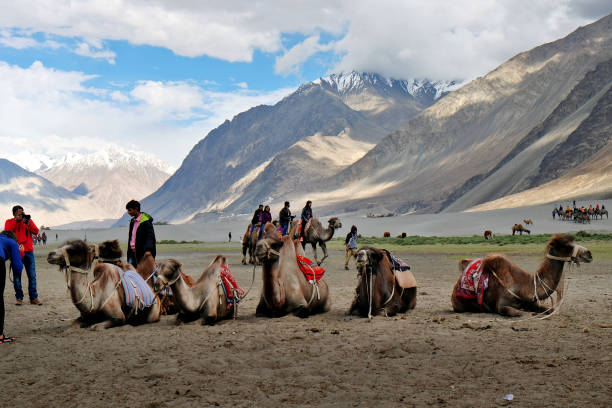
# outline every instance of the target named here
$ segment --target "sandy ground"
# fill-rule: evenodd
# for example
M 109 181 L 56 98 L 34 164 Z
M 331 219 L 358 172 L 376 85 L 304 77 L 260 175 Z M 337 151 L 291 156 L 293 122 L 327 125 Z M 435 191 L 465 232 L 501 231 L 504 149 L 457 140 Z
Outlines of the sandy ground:
M 100 332 L 73 328 L 70 321 L 78 315 L 67 294 L 62 274 L 44 260 L 46 249 L 37 250 L 38 282 L 43 306 L 15 306 L 12 285 L 6 287 L 6 333 L 19 337 L 17 343 L 0 345 L 0 379 L 2 406 L 60 407 L 107 406 L 157 407 L 176 406 L 233 406 L 244 407 L 275 406 L 422 406 L 485 407 L 503 405 L 526 407 L 610 406 L 612 391 L 612 258 L 602 258 L 569 272 L 570 285 L 562 312 L 548 320 L 503 318 L 492 314 L 454 314 L 450 309 L 449 295 L 457 277 L 457 255 L 439 254 L 403 255 L 412 266 L 420 287 L 416 309 L 396 318 L 375 317 L 373 321 L 344 315 L 352 299 L 356 272 L 343 270 L 343 251 L 333 250 L 325 265 L 333 303 L 331 312 L 302 320 L 293 316 L 276 319 L 254 318 L 261 285 L 260 269 L 253 289 L 240 308 L 238 321 L 226 321 L 213 326 L 192 325 L 174 326 L 174 316 L 164 316 L 159 323 L 134 327 L 126 326 Z M 185 271 L 197 276 L 214 256 L 213 252 L 161 253 L 157 259 L 175 257 L 184 263 Z M 225 251 L 233 271 L 244 288 L 250 285 L 252 268 L 240 265 L 238 248 Z M 513 255 L 513 259 L 526 270 L 534 271 L 541 257 Z M 505 394 L 514 394 L 512 403 L 501 399 Z

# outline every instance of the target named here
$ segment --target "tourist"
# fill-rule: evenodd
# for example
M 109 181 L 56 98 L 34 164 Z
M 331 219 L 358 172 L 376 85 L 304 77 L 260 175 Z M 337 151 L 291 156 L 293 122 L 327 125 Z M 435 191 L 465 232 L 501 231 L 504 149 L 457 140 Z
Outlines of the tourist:
M 26 272 L 28 279 L 28 293 L 31 304 L 42 306 L 42 302 L 38 298 L 36 279 L 35 259 L 33 249 L 33 240 L 32 236 L 38 234 L 38 229 L 30 215 L 24 213 L 23 206 L 17 205 L 12 208 L 13 218 L 6 220 L 4 229 L 15 233 Z M 13 281 L 16 299 L 16 305 L 21 306 L 23 302 L 24 295 L 21 282 L 22 270 L 14 274 Z
M 304 234 L 307 222 L 312 218 L 312 201 L 308 200 L 301 213 L 301 222 L 300 235 L 304 236 Z
M 261 213 L 260 216 L 259 221 L 261 225 L 260 227 L 258 239 L 261 239 L 266 223 L 272 221 L 272 217 L 270 212 L 270 208 L 267 204 L 264 209 Z
M 349 269 L 348 265 L 350 258 L 354 256 L 357 252 L 357 226 L 353 225 L 350 231 L 347 235 L 345 241 L 346 251 L 346 255 L 344 265 L 345 270 Z
M 0 344 L 9 343 L 13 342 L 15 339 L 4 334 L 4 319 L 5 315 L 4 300 L 4 293 L 6 278 L 6 261 L 10 260 L 14 276 L 21 273 L 23 266 L 17 241 L 17 237 L 14 232 L 5 230 L 0 233 L 0 259 L 1 263 L 0 268 Z
M 140 211 L 140 202 L 131 199 L 126 205 L 127 213 L 132 217 L 129 225 L 128 240 L 127 259 L 130 264 L 136 268 L 138 264 L 146 252 L 150 252 L 154 259 L 156 255 L 156 241 L 153 224 L 153 219 L 149 214 Z
M 291 213 L 290 208 L 289 210 L 290 205 L 289 201 L 285 201 L 284 206 L 281 210 L 279 214 L 279 221 L 281 229 L 281 232 L 283 236 L 287 235 L 289 230 L 289 225 L 295 217 Z

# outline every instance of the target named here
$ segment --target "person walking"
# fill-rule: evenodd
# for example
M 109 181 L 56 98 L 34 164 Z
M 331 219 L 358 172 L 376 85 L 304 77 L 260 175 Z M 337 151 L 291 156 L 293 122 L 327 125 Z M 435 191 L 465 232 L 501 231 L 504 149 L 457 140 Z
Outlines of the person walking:
M 17 241 L 17 237 L 14 232 L 5 230 L 0 233 L 0 315 L 0 344 L 10 343 L 16 340 L 12 337 L 9 337 L 4 334 L 4 320 L 5 316 L 4 299 L 4 293 L 6 278 L 6 261 L 10 260 L 14 276 L 21 273 L 23 266 L 18 244 Z
M 312 201 L 308 200 L 301 213 L 301 223 L 300 234 L 303 238 L 305 230 L 307 222 L 312 218 Z
M 231 232 L 231 230 L 228 234 L 229 241 L 227 242 L 231 243 L 232 236 Z
M 347 270 L 350 268 L 348 266 L 350 258 L 356 254 L 357 250 L 357 226 L 353 225 L 350 231 L 347 235 L 345 240 L 346 254 L 344 265 L 344 269 Z
M 146 252 L 150 252 L 154 259 L 156 255 L 156 241 L 153 224 L 153 219 L 149 214 L 140 211 L 140 203 L 135 200 L 131 200 L 126 205 L 127 213 L 132 217 L 129 225 L 128 242 L 127 259 L 130 264 L 136 268 L 138 263 L 142 258 Z
M 17 205 L 12 208 L 13 218 L 6 220 L 4 229 L 15 233 L 26 272 L 28 279 L 28 293 L 31 304 L 42 306 L 42 302 L 38 299 L 35 260 L 33 249 L 33 240 L 32 236 L 38 234 L 38 228 L 35 224 L 30 215 L 25 214 L 22 206 Z M 14 274 L 13 283 L 16 299 L 16 305 L 21 306 L 23 302 L 24 295 L 21 282 L 22 270 Z
M 290 205 L 289 201 L 285 201 L 284 206 L 281 210 L 279 214 L 279 224 L 280 222 L 282 236 L 287 235 L 289 230 L 289 225 L 295 217 L 291 213 L 290 208 L 289 210 Z

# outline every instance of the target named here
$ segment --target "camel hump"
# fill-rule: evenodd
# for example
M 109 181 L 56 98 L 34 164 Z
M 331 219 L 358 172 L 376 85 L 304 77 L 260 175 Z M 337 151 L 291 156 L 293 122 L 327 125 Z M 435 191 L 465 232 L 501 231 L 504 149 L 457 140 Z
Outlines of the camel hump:
M 401 288 L 406 289 L 417 287 L 417 282 L 414 276 L 410 270 L 401 271 L 395 270 L 395 278 L 398 284 Z
M 469 259 L 465 258 L 463 259 L 461 259 L 458 264 L 459 270 L 461 272 L 463 272 L 469 264 L 473 259 Z

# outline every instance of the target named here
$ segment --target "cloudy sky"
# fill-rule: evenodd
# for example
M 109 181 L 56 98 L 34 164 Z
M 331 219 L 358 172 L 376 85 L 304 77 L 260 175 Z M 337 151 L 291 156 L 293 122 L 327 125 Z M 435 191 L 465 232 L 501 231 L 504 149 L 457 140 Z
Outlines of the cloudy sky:
M 150 152 L 178 167 L 193 145 L 226 119 L 259 104 L 275 104 L 302 83 L 336 72 L 356 70 L 378 73 L 398 79 L 418 78 L 468 80 L 485 74 L 517 53 L 563 36 L 612 12 L 609 0 L 528 0 L 502 1 L 484 0 L 344 1 L 324 0 L 293 1 L 79 0 L 0 0 L 0 155 L 32 170 L 39 165 L 39 160 L 74 152 L 86 153 L 110 143 L 132 150 Z

